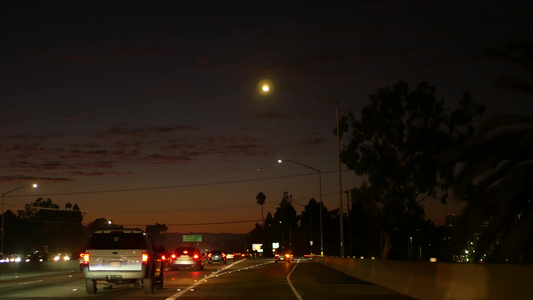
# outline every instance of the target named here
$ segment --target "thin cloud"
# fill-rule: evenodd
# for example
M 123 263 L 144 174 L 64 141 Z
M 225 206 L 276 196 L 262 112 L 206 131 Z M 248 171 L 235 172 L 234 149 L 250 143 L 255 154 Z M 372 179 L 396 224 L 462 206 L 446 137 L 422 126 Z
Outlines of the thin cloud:
M 45 181 L 52 182 L 70 182 L 75 181 L 71 178 L 61 177 L 54 177 L 38 176 L 16 175 L 12 175 L 8 176 L 0 176 L 0 182 L 10 182 L 31 181 L 36 181 L 41 182 Z

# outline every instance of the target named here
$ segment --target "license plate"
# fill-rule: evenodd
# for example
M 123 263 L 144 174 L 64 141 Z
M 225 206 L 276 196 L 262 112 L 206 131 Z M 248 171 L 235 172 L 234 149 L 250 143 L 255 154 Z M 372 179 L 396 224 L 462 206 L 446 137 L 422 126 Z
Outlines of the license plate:
M 109 265 L 110 267 L 115 268 L 120 268 L 121 266 L 121 262 L 110 262 Z
M 107 280 L 111 280 L 122 279 L 122 275 L 107 275 L 106 278 Z

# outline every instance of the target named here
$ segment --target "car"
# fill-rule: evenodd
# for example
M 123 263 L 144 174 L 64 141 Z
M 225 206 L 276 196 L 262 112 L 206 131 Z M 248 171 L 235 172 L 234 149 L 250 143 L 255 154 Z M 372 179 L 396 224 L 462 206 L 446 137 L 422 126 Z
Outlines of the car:
M 27 255 L 26 256 L 24 260 L 26 261 L 24 262 L 42 262 L 47 261 L 49 260 L 49 256 L 46 250 L 33 250 L 32 252 Z
M 235 253 L 227 253 L 226 256 L 226 260 L 231 260 L 235 261 L 236 260 L 236 256 Z
M 204 270 L 204 262 L 201 251 L 194 247 L 179 247 L 170 255 L 169 268 L 172 270 L 183 268 L 188 268 L 193 267 L 199 270 Z
M 211 251 L 207 256 L 209 265 L 210 264 L 212 264 L 214 262 L 219 262 L 225 264 L 227 263 L 226 256 L 226 254 L 222 251 L 217 250 L 215 251 Z
M 86 290 L 88 294 L 96 294 L 98 289 L 98 285 L 104 285 L 109 286 L 125 284 L 133 284 L 142 285 L 145 294 L 150 294 L 154 293 L 154 286 L 157 284 L 163 287 L 164 269 L 164 263 L 162 255 L 164 249 L 157 247 L 153 239 L 143 231 L 139 229 L 115 229 L 111 230 L 98 230 L 93 233 L 84 252 L 80 254 L 80 267 L 84 275 L 86 286 Z
M 292 253 L 288 252 L 284 252 L 286 253 L 276 253 L 275 256 L 275 262 L 277 263 L 279 261 L 288 261 L 286 262 L 290 263 L 290 260 L 294 258 L 293 257 Z

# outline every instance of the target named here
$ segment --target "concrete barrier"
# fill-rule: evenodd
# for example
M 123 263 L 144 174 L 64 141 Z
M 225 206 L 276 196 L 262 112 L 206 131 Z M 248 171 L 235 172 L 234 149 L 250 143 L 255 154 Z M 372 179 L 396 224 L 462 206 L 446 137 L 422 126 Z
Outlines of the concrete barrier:
M 468 264 L 416 262 L 328 257 L 318 257 L 314 259 L 329 267 L 359 279 L 379 285 L 416 299 L 427 300 L 457 300 L 528 299 L 533 299 L 533 266 L 529 265 L 495 264 Z
M 20 262 L 0 263 L 0 276 L 9 274 L 29 272 L 42 271 L 70 270 L 79 270 L 79 262 L 76 260 L 69 261 L 58 261 L 30 262 Z

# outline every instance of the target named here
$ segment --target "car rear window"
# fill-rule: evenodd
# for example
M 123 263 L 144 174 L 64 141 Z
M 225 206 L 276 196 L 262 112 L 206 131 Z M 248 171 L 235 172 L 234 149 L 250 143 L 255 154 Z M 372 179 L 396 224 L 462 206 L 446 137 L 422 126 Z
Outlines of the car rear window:
M 189 255 L 197 252 L 199 251 L 195 248 L 184 247 L 180 247 L 176 249 L 175 252 L 178 255 Z
M 129 233 L 117 232 L 115 233 L 95 233 L 90 240 L 87 248 L 90 249 L 146 249 L 146 244 L 144 240 L 144 235 L 137 233 Z

